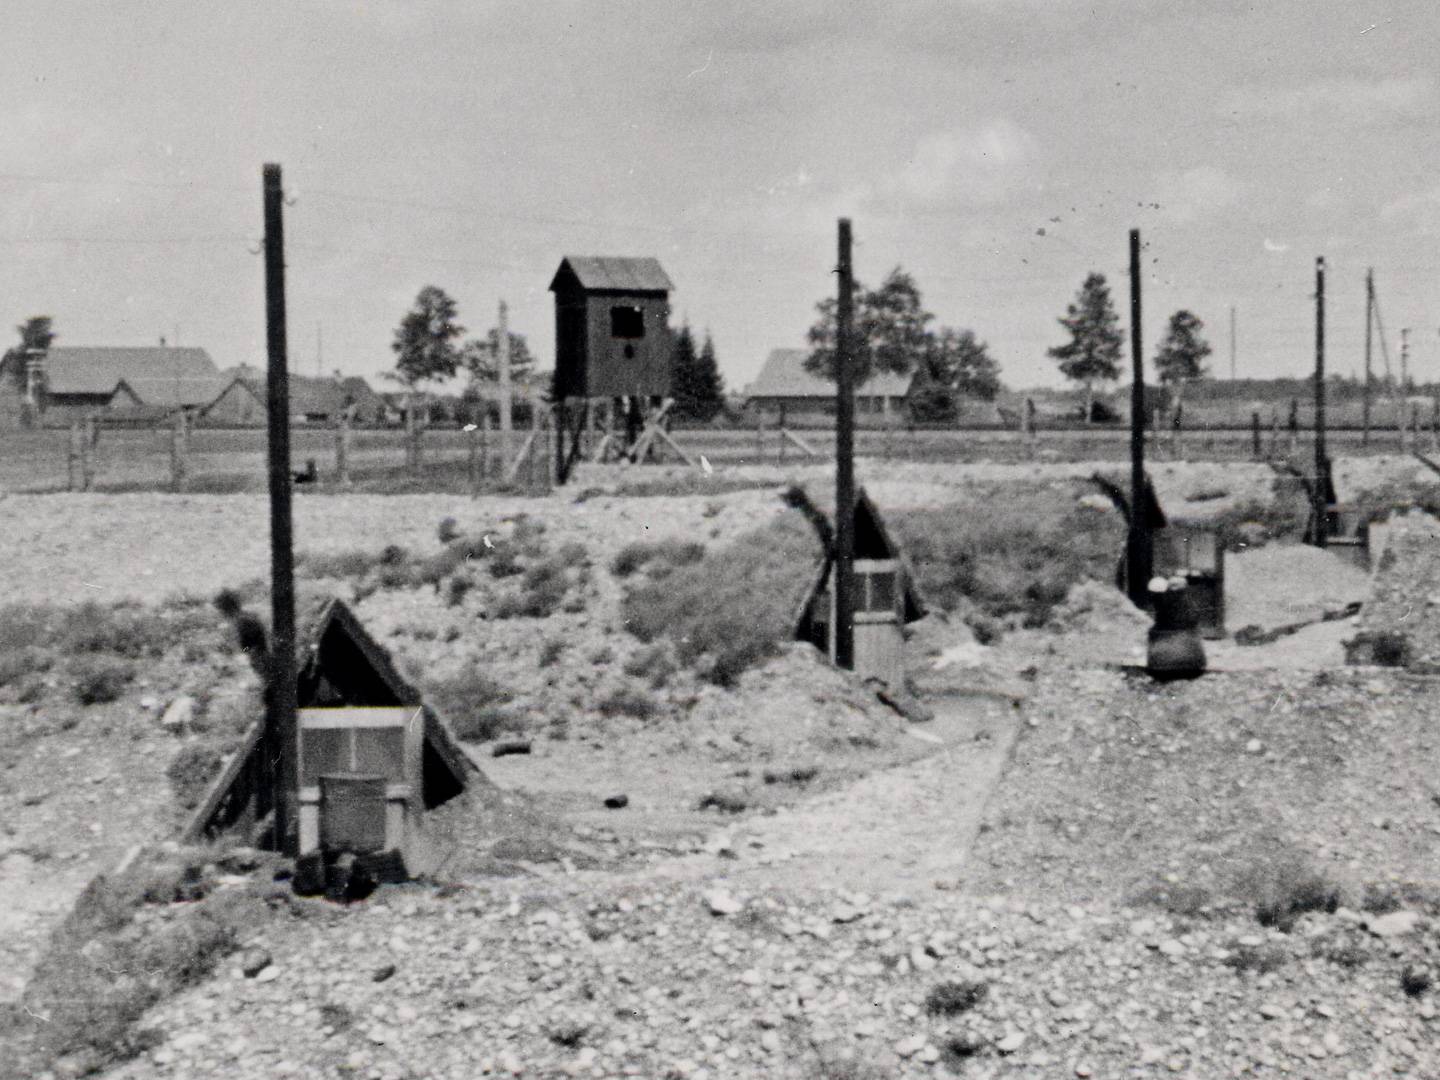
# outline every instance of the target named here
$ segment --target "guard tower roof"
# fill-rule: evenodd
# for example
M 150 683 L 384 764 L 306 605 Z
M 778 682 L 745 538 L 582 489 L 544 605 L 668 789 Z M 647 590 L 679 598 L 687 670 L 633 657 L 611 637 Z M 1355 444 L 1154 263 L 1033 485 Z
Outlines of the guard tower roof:
M 576 256 L 572 255 L 564 257 L 549 287 L 550 292 L 571 283 L 587 291 L 609 291 L 631 293 L 668 293 L 674 286 L 654 257 Z

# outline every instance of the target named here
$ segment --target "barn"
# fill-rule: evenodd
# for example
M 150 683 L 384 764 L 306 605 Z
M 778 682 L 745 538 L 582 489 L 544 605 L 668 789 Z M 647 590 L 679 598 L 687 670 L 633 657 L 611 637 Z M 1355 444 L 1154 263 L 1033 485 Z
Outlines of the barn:
M 36 402 L 40 423 L 63 426 L 101 412 L 147 406 L 165 410 L 196 409 L 213 399 L 220 388 L 221 376 L 205 349 L 170 347 L 51 347 L 41 360 L 40 391 Z M 25 379 L 13 369 L 26 359 L 12 352 L 0 364 L 0 419 L 19 423 L 25 391 Z
M 759 374 L 746 390 L 746 407 L 754 410 L 778 413 L 783 409 L 788 416 L 834 414 L 836 405 L 836 388 L 833 382 L 809 372 L 804 366 L 811 350 L 801 349 L 774 349 L 769 354 Z M 911 382 L 910 376 L 879 372 L 855 387 L 854 398 L 857 415 L 886 416 L 899 413 L 907 400 Z
M 352 419 L 359 424 L 379 423 L 383 418 L 385 403 L 361 377 L 308 377 L 291 373 L 289 377 L 289 397 L 293 423 L 335 424 L 347 408 L 352 409 Z M 200 410 L 201 421 L 210 426 L 229 427 L 264 426 L 268 413 L 266 375 L 254 368 L 236 369 L 219 394 Z

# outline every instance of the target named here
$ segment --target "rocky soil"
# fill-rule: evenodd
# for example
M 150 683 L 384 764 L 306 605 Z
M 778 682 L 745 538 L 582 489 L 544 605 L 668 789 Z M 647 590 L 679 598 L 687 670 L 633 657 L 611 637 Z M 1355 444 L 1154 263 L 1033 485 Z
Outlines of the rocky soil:
M 1215 643 L 1217 674 L 1160 687 L 1126 669 L 1140 658 L 1145 621 L 1105 585 L 1080 587 L 1047 626 L 982 647 L 959 625 L 927 621 L 912 646 L 915 680 L 935 718 L 905 717 L 795 648 L 723 691 L 679 670 L 657 682 L 626 670 L 642 648 L 614 624 L 621 584 L 606 569 L 624 543 L 667 536 L 728 542 L 780 511 L 773 487 L 639 499 L 623 490 L 666 473 L 588 469 L 572 491 L 543 500 L 365 496 L 297 499 L 299 549 L 335 553 L 394 544 L 433 553 L 440 518 L 503 541 L 521 513 L 542 524 L 547 545 L 583 542 L 594 570 L 571 585 L 583 606 L 537 619 L 481 619 L 504 587 L 483 583 L 452 605 L 430 587 L 364 592 L 359 615 L 409 670 L 494 673 L 530 720 L 531 754 L 480 759 L 491 779 L 515 798 L 502 818 L 550 824 L 497 855 L 461 829 L 468 851 L 429 882 L 387 888 L 352 906 L 297 899 L 248 932 L 215 974 L 146 1013 L 132 1059 L 111 1076 L 471 1077 L 476 1075 L 706 1077 L 1440 1075 L 1435 1051 L 1440 791 L 1429 680 L 1400 670 L 1339 667 L 1340 644 L 1357 626 L 1339 619 L 1256 648 Z M 262 575 L 267 564 L 260 501 L 243 497 L 8 497 L 0 530 L 14 554 L 0 582 L 32 600 L 206 593 Z M 45 710 L 15 701 L 6 763 L 7 883 L 38 880 L 29 847 L 40 838 L 87 870 L 103 869 L 116 851 L 80 841 L 97 819 L 108 845 L 156 839 L 174 816 L 140 798 L 103 816 L 95 788 L 153 791 L 179 735 L 163 730 L 141 695 L 164 702 L 216 674 L 181 663 L 66 729 Z M 1230 630 L 1315 618 L 1370 591 L 1368 576 L 1327 554 L 1274 546 L 1232 558 Z M 901 508 L 962 500 L 1011 476 L 1062 481 L 1094 466 L 1041 463 L 1016 466 L 861 465 L 881 504 Z M 1271 496 L 1275 475 L 1262 466 L 1161 463 L 1154 470 L 1166 509 L 1199 517 Z M 1339 465 L 1341 495 L 1415 481 L 1413 460 L 1373 458 Z M 133 933 L 160 933 L 191 915 L 185 902 L 143 905 Z M 641 685 L 654 712 L 602 714 L 598 700 Z M 823 468 L 726 469 L 726 479 L 821 478 Z M 25 925 L 31 934 L 56 921 L 76 872 Z M 85 771 L 107 737 L 126 740 L 94 782 Z M 227 693 L 245 694 L 244 670 L 230 657 Z M 56 1077 L 85 1070 L 78 1056 L 56 1063 Z M 711 793 L 734 801 L 699 809 Z

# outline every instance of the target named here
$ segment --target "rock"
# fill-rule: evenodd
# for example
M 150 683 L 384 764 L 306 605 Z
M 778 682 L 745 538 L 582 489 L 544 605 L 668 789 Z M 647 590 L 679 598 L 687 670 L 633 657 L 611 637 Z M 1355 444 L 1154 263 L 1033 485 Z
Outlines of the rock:
M 160 720 L 162 727 L 173 732 L 181 731 L 187 728 L 193 719 L 196 702 L 194 698 L 187 695 L 181 695 L 173 700 L 165 710 Z
M 255 947 L 245 951 L 241 958 L 240 969 L 245 978 L 255 978 L 272 965 L 272 958 L 270 953 L 263 948 Z
M 628 795 L 624 793 L 610 796 L 604 799 L 604 806 L 608 809 L 622 809 L 628 806 L 629 800 Z
M 1257 738 L 1252 738 L 1246 744 L 1245 749 L 1246 753 L 1253 754 L 1259 754 L 1263 752 L 1263 743 Z
M 1363 925 L 1374 936 L 1384 938 L 1402 936 L 1416 931 L 1420 915 L 1414 911 L 1401 910 L 1370 918 Z
M 271 964 L 259 972 L 254 978 L 257 983 L 265 983 L 273 981 L 279 977 L 280 973 L 280 969 L 276 966 Z
M 1188 951 L 1183 943 L 1175 939 L 1169 939 L 1159 944 L 1158 951 L 1163 954 L 1171 957 L 1175 957 L 1185 955 Z
M 1260 1015 L 1266 1019 L 1275 1020 L 1285 1017 L 1285 1010 L 1280 1006 L 1271 1002 L 1265 1002 L 1260 1005 L 1259 1010 Z
M 496 743 L 492 749 L 492 756 L 497 758 L 514 755 L 528 755 L 532 753 L 532 744 L 530 740 L 508 740 Z
M 396 964 L 390 963 L 381 966 L 375 969 L 371 977 L 373 982 L 378 983 L 384 982 L 392 977 L 396 972 Z
M 722 917 L 737 914 L 743 910 L 745 905 L 731 894 L 723 890 L 716 889 L 706 893 L 704 897 L 704 902 L 712 915 Z
M 1004 1055 L 1009 1055 L 1018 1052 L 1025 1042 L 1026 1038 L 1025 1034 L 1021 1032 L 1013 1032 L 998 1040 L 995 1044 L 995 1050 Z
M 894 1052 L 902 1059 L 908 1059 L 921 1051 L 927 1043 L 924 1035 L 912 1035 L 896 1043 L 893 1047 Z

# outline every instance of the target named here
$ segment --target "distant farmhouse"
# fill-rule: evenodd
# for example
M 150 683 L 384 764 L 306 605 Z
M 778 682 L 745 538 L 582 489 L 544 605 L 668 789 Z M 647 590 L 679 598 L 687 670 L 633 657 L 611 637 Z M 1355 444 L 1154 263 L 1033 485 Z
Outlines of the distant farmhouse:
M 290 374 L 288 384 L 290 411 L 293 423 L 335 424 L 348 407 L 355 424 L 366 426 L 387 422 L 387 401 L 370 387 L 364 378 L 356 376 L 344 377 L 337 372 L 334 376 L 318 377 Z M 260 426 L 267 423 L 268 412 L 266 375 L 261 370 L 246 366 L 226 370 L 220 392 L 199 410 L 200 422 L 209 426 L 231 427 Z
M 776 349 L 771 351 L 760 373 L 746 390 L 746 406 L 752 409 L 776 413 L 783 408 L 791 416 L 807 413 L 834 413 L 836 393 L 835 383 L 807 371 L 803 365 L 810 352 L 805 349 Z M 907 399 L 912 381 L 910 376 L 878 372 L 855 388 L 855 407 L 857 414 L 891 415 L 900 413 Z
M 222 377 L 206 350 L 197 348 L 160 347 L 80 347 L 53 346 L 41 357 L 32 357 L 35 417 L 44 425 L 65 425 L 95 414 L 111 414 L 117 419 L 154 415 L 159 418 L 178 409 L 195 410 L 214 399 L 222 385 Z M 0 361 L 0 427 L 17 427 L 22 423 L 27 392 L 27 358 L 12 352 Z

